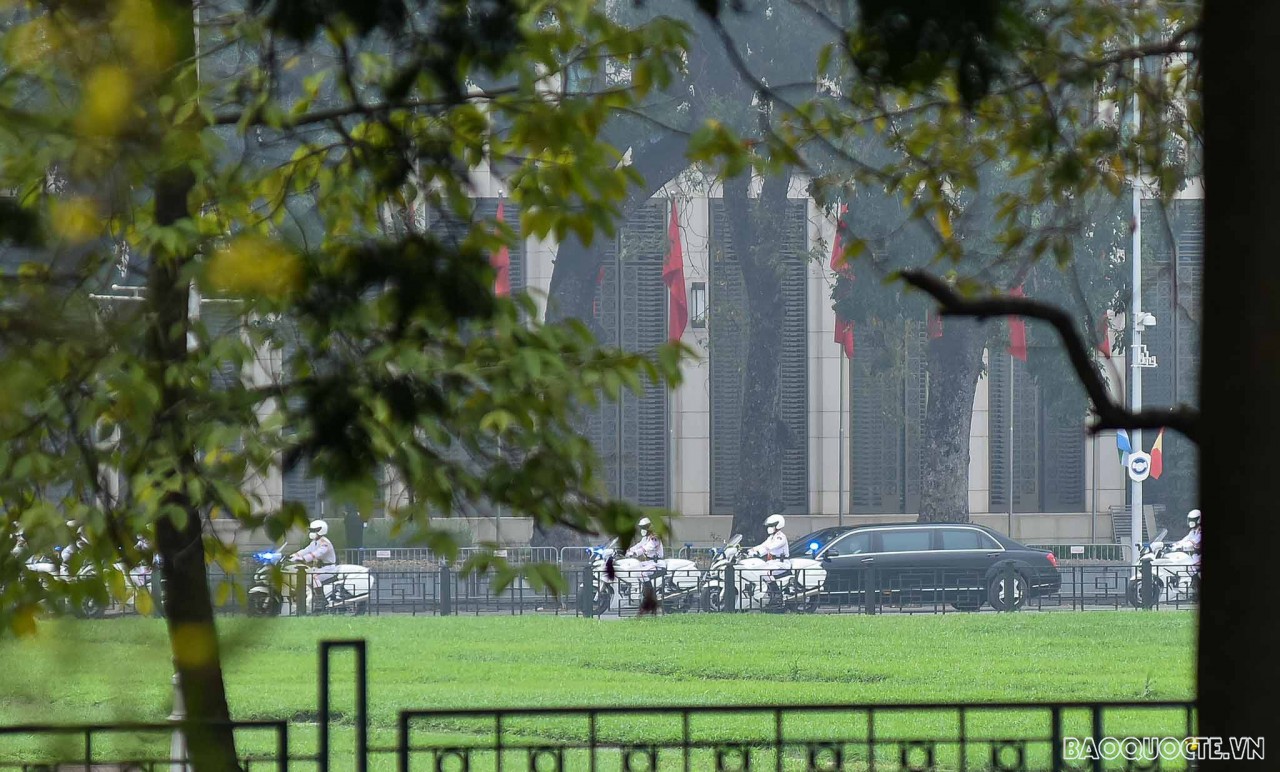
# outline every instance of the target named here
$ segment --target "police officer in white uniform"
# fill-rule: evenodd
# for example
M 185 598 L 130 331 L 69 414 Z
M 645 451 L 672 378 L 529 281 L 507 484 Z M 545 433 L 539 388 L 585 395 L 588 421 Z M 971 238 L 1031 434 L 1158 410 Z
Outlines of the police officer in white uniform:
M 1188 513 L 1187 522 L 1190 530 L 1186 537 L 1171 545 L 1172 549 L 1186 552 L 1194 556 L 1198 565 L 1201 548 L 1201 510 L 1193 509 Z
M 309 525 L 310 544 L 292 555 L 290 561 L 303 562 L 316 566 L 310 571 L 312 588 L 320 592 L 319 597 L 324 603 L 328 601 L 321 589 L 324 581 L 336 574 L 337 555 L 333 544 L 327 537 L 328 525 L 322 520 L 314 520 Z
M 780 514 L 772 514 L 765 522 L 767 537 L 762 543 L 751 548 L 746 552 L 750 556 L 762 557 L 767 561 L 778 560 L 779 564 L 773 573 L 776 575 L 789 567 L 789 543 L 783 531 L 785 524 L 785 518 Z
M 638 526 L 641 539 L 630 547 L 623 556 L 627 558 L 633 558 L 641 561 L 639 568 L 643 579 L 650 579 L 657 570 L 657 561 L 664 559 L 664 549 L 661 540 L 650 529 L 652 524 L 650 518 L 646 517 L 639 521 Z

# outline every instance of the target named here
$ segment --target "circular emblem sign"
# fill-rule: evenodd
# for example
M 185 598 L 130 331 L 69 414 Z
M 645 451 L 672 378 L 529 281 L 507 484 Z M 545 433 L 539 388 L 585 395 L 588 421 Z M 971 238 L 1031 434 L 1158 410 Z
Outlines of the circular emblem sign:
M 1137 483 L 1147 479 L 1150 473 L 1150 465 L 1151 459 L 1149 454 L 1141 452 L 1135 452 L 1130 455 L 1128 466 L 1128 473 L 1130 478 Z

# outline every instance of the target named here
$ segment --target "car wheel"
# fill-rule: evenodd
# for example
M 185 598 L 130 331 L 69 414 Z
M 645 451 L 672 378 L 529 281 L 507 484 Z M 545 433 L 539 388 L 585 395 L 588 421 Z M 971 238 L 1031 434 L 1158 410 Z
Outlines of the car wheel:
M 1027 600 L 1029 587 L 1026 578 L 1021 574 L 1015 572 L 1012 587 L 1006 587 L 1007 579 L 1003 572 L 993 578 L 988 588 L 988 601 L 994 610 L 1001 611 L 1021 608 Z
M 268 593 L 256 593 L 249 596 L 248 605 L 248 611 L 250 616 L 277 616 L 280 614 L 282 605 L 281 599 Z

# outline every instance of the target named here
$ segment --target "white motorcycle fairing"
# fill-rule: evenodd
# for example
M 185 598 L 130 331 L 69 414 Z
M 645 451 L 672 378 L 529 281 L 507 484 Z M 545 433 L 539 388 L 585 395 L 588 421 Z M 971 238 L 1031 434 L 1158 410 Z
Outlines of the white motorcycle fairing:
M 304 568 L 308 569 L 305 587 L 305 601 L 308 610 L 346 610 L 366 608 L 376 580 L 367 567 L 356 564 L 339 564 L 333 567 L 333 579 L 320 588 L 327 594 L 324 609 L 317 608 L 311 583 L 309 565 L 297 562 L 285 562 L 279 550 L 256 553 L 254 557 L 264 564 L 255 574 L 254 585 L 247 591 L 250 614 L 273 616 L 281 614 L 292 615 L 297 596 L 299 571 Z M 279 564 L 279 584 L 273 574 Z
M 1150 564 L 1151 584 L 1147 591 L 1149 603 L 1192 603 L 1198 600 L 1200 568 L 1198 559 L 1192 554 L 1175 549 L 1161 541 L 1167 531 L 1162 530 L 1154 541 L 1142 548 L 1135 566 L 1135 575 L 1129 582 L 1126 592 L 1126 598 L 1133 607 L 1142 607 L 1142 572 L 1144 563 Z
M 779 590 L 781 602 L 788 603 L 815 597 L 821 590 L 827 574 L 820 561 L 801 557 L 769 560 L 748 556 L 737 561 L 735 567 L 738 596 L 757 607 L 769 602 L 771 585 Z
M 124 596 L 116 599 L 107 597 L 107 605 L 103 605 L 97 598 L 87 596 L 71 604 L 71 611 L 77 616 L 89 618 L 100 618 L 118 602 L 125 609 L 131 604 L 135 604 L 139 591 L 149 592 L 152 567 L 144 564 L 128 570 L 122 562 L 113 565 L 111 570 L 120 574 L 126 579 L 123 584 Z M 25 562 L 26 570 L 47 576 L 51 581 L 68 582 L 95 578 L 97 572 L 90 566 L 83 566 L 74 577 L 67 570 L 67 566 L 44 557 L 32 557 Z
M 637 605 L 642 601 L 644 584 L 649 581 L 653 582 L 658 601 L 678 610 L 684 610 L 691 606 L 701 584 L 702 572 L 693 561 L 681 558 L 672 558 L 655 561 L 647 561 L 618 555 L 616 538 L 606 546 L 589 549 L 593 588 L 580 588 L 584 611 L 597 615 L 619 607 L 624 601 Z M 607 568 L 612 559 L 612 577 Z

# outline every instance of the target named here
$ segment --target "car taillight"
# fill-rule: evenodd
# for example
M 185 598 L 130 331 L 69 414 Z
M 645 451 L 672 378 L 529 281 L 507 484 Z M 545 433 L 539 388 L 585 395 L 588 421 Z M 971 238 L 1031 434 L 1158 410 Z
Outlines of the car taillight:
M 1054 553 L 1050 552 L 1046 554 L 1046 556 L 1053 567 L 1057 568 L 1058 564 Z

